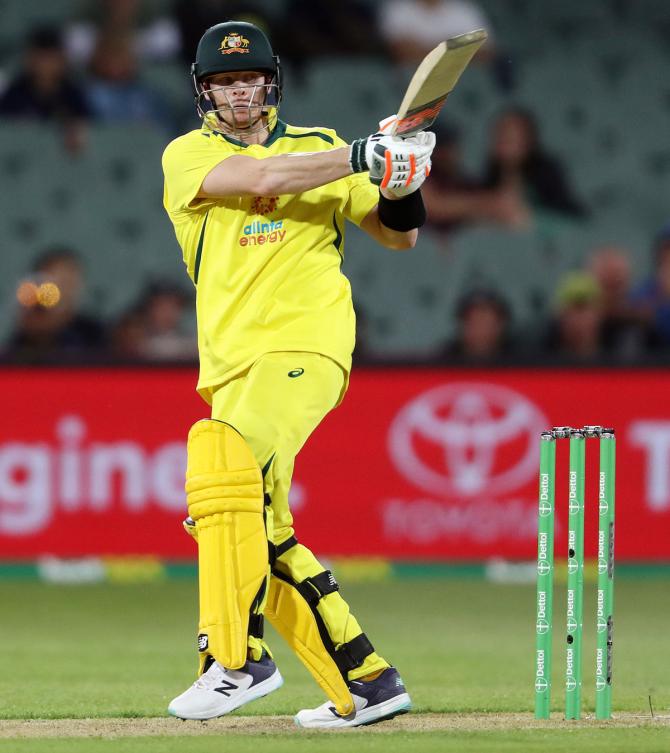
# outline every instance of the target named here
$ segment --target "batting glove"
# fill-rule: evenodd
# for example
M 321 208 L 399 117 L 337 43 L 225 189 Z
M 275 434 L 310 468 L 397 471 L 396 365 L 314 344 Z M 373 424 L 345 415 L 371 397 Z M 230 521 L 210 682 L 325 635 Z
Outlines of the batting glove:
M 404 195 L 418 189 L 430 171 L 430 157 L 435 144 L 435 135 L 428 132 L 406 139 L 376 134 L 368 138 L 355 141 L 351 145 L 350 162 L 353 172 L 369 171 L 372 183 L 392 192 L 402 190 L 397 195 Z
M 379 122 L 379 128 L 377 132 L 367 138 L 355 140 L 351 145 L 350 149 L 349 158 L 350 165 L 354 173 L 364 172 L 369 170 L 374 161 L 374 148 L 385 136 L 389 137 L 388 132 L 397 119 L 397 115 L 394 114 L 385 118 Z
M 386 192 L 396 197 L 400 198 L 408 195 L 419 189 L 429 175 L 432 167 L 430 156 L 435 145 L 435 134 L 431 132 L 420 132 L 416 136 L 403 140 L 407 143 L 414 144 L 423 150 L 423 154 L 415 159 L 414 173 L 410 171 L 403 184 L 401 176 L 397 181 L 391 180 L 385 188 Z

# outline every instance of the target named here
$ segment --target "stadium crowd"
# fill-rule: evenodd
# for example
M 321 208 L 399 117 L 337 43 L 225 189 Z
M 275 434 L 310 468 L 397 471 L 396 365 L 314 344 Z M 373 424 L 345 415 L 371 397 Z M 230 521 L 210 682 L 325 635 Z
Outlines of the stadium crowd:
M 511 104 L 491 122 L 488 148 L 477 172 L 464 168 L 462 144 L 467 137 L 444 117 L 440 121 L 431 177 L 422 189 L 429 216 L 427 229 L 447 251 L 463 228 L 484 225 L 522 231 L 532 225 L 537 213 L 549 212 L 575 224 L 587 220 L 592 210 L 571 181 L 569 168 L 546 143 L 533 113 L 514 104 L 515 70 L 481 7 L 468 0 L 393 0 L 378 4 L 356 0 L 325 3 L 288 0 L 280 13 L 267 13 L 267 7 L 216 0 L 175 0 L 167 13 L 166 4 L 149 0 L 89 0 L 62 28 L 42 26 L 29 30 L 19 65 L 5 74 L 0 93 L 0 119 L 9 122 L 29 120 L 62 130 L 64 148 L 73 158 L 88 148 L 87 130 L 92 123 L 147 123 L 164 132 L 166 140 L 191 127 L 142 76 L 143 65 L 182 60 L 185 76 L 199 38 L 206 27 L 230 17 L 262 23 L 298 78 L 316 57 L 376 55 L 398 66 L 413 66 L 438 40 L 484 25 L 492 36 L 478 61 Z M 452 314 L 456 332 L 423 359 L 426 363 L 593 362 L 614 360 L 626 363 L 670 355 L 670 225 L 649 230 L 648 252 L 653 260 L 647 280 L 636 279 L 632 250 L 618 245 L 594 245 L 585 262 L 557 282 L 548 315 L 530 326 L 517 326 L 504 290 L 478 284 L 464 289 Z M 192 291 L 163 278 L 157 268 L 137 301 L 114 321 L 102 321 L 95 311 L 86 312 L 86 267 L 76 247 L 50 246 L 33 262 L 28 281 L 18 288 L 19 307 L 14 329 L 0 348 L 4 361 L 25 363 L 91 360 L 114 362 L 191 362 L 197 355 Z M 384 363 L 390 359 L 367 344 L 365 306 L 360 305 L 356 358 L 359 363 Z M 57 286 L 56 298 L 48 292 L 51 283 Z

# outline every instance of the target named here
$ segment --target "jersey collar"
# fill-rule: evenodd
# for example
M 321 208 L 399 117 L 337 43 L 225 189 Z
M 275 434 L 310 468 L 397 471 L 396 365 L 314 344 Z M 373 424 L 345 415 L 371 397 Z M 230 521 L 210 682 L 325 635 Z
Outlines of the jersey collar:
M 262 144 L 258 144 L 258 146 L 268 147 L 281 137 L 285 135 L 286 131 L 287 125 L 284 121 L 278 120 L 274 130 L 272 132 L 266 142 Z M 214 131 L 214 133 L 222 137 L 228 142 L 240 147 L 245 148 L 252 146 L 232 137 L 231 136 L 220 131 Z

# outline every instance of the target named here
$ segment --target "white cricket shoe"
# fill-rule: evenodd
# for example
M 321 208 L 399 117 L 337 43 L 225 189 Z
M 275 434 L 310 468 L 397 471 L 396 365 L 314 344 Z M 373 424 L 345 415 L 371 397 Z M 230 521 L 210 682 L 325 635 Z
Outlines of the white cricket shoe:
M 314 709 L 306 709 L 299 711 L 294 720 L 297 725 L 306 728 L 329 728 L 352 727 L 373 724 L 408 712 L 412 706 L 410 697 L 406 690 L 399 674 L 395 668 L 390 667 L 373 681 L 348 681 L 348 685 L 355 705 L 356 713 L 345 717 L 339 715 L 330 701 Z
M 182 719 L 205 720 L 224 715 L 251 701 L 266 695 L 282 686 L 283 680 L 275 663 L 265 654 L 260 661 L 248 661 L 240 670 L 228 670 L 215 660 L 190 688 L 172 700 L 168 708 L 168 713 Z

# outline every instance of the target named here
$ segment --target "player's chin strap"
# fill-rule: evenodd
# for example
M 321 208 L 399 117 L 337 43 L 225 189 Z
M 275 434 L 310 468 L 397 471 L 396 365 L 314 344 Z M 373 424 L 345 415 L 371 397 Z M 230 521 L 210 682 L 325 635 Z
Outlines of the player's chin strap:
M 281 101 L 281 88 L 276 78 L 264 84 L 241 88 L 253 88 L 251 100 L 247 106 L 248 115 L 250 122 L 252 110 L 261 109 L 260 116 L 246 128 L 238 127 L 235 123 L 235 106 L 226 93 L 226 103 L 218 106 L 212 95 L 213 88 L 206 82 L 199 82 L 193 77 L 194 84 L 197 94 L 195 98 L 196 108 L 205 125 L 211 130 L 236 139 L 246 135 L 255 135 L 264 131 L 270 134 L 277 124 L 279 105 Z M 265 89 L 265 96 L 262 102 L 253 102 L 258 89 Z M 223 117 L 224 112 L 231 117 L 233 125 L 228 124 Z M 224 91 L 229 87 L 215 87 Z
M 263 108 L 262 116 L 258 118 L 257 122 L 252 124 L 247 128 L 230 127 L 219 115 L 220 110 L 210 110 L 203 115 L 203 123 L 210 131 L 233 139 L 242 140 L 244 136 L 254 136 L 259 134 L 266 133 L 268 137 L 274 130 L 278 121 L 277 109 L 273 107 Z

